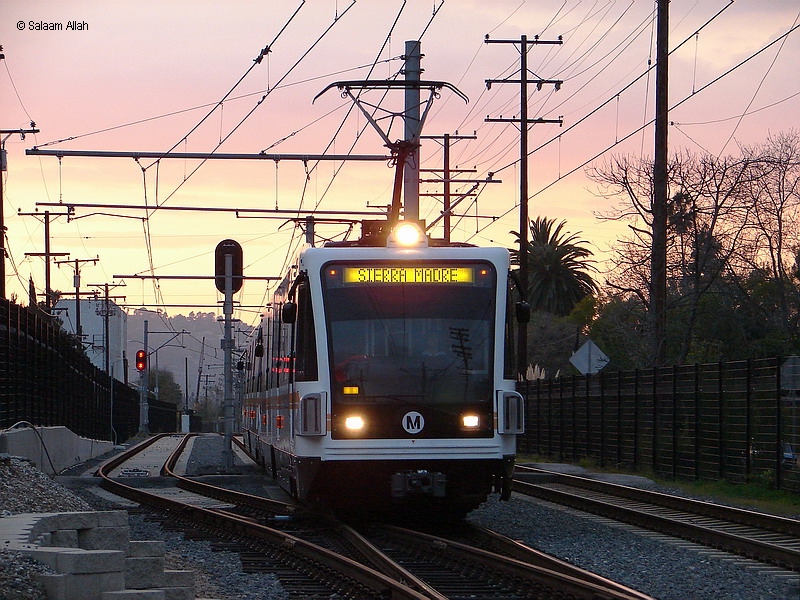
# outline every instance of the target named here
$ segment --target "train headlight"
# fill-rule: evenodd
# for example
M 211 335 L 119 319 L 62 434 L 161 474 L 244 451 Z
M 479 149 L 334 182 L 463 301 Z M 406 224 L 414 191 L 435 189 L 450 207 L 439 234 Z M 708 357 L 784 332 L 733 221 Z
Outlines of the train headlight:
M 357 431 L 363 429 L 364 425 L 364 419 L 360 416 L 350 416 L 345 419 L 345 427 L 349 430 L 353 431 Z
M 462 416 L 462 425 L 464 429 L 478 429 L 480 422 L 479 416 L 474 414 L 466 414 Z
M 387 246 L 392 247 L 427 247 L 427 237 L 420 225 L 414 222 L 408 221 L 399 223 L 391 232 L 388 237 Z

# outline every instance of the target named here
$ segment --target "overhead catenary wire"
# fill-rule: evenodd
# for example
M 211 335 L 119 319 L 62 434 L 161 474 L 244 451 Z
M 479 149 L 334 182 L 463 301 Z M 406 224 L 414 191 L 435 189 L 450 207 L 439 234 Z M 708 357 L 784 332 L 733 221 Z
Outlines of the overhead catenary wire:
M 497 142 L 488 149 L 485 153 L 480 156 L 480 163 L 478 168 L 492 170 L 493 167 L 504 164 L 508 161 L 503 161 L 501 148 L 504 147 L 504 142 L 508 140 L 498 135 L 496 136 Z M 315 201 L 310 199 L 320 197 L 315 195 L 315 185 L 319 186 L 320 193 L 325 184 L 329 173 L 324 169 L 320 169 L 311 174 L 315 177 L 315 182 L 310 182 L 307 186 L 303 185 L 304 189 L 302 193 L 305 198 L 305 206 L 312 206 Z M 494 142 L 495 138 L 492 134 L 483 136 L 480 144 L 470 144 L 468 148 L 466 144 L 463 147 L 458 145 L 458 150 L 464 152 L 458 156 L 459 162 L 464 162 L 463 156 L 467 156 L 475 152 L 479 146 L 483 146 L 488 140 Z M 163 184 L 167 181 L 167 176 L 166 165 L 162 165 L 165 169 L 162 174 L 160 186 L 156 186 L 157 202 L 163 199 L 165 195 L 165 193 L 169 191 Z M 592 58 L 599 56 L 602 52 L 598 49 L 593 49 L 586 60 L 580 63 L 583 67 L 594 59 Z M 152 243 L 155 245 L 156 257 L 155 263 L 157 264 L 164 261 L 158 259 L 168 258 L 165 256 L 158 257 L 161 252 L 160 243 L 154 240 Z M 567 53 L 563 53 L 560 57 L 556 57 L 556 60 L 551 61 L 551 65 L 566 65 L 567 61 L 564 60 Z M 294 201 L 295 192 L 292 192 L 292 200 L 285 200 L 288 198 L 285 188 L 283 191 L 283 196 L 281 199 L 281 205 L 287 204 L 287 206 Z M 151 173 L 151 177 L 148 177 L 148 185 L 150 192 L 150 202 L 152 205 L 153 199 L 153 173 Z M 553 6 L 554 11 L 557 9 L 561 10 L 562 15 L 567 10 L 562 7 L 568 4 L 571 7 L 577 5 L 574 3 L 567 3 L 565 2 Z M 233 124 L 231 117 L 234 111 L 228 110 L 225 113 L 225 120 L 228 127 Z M 330 203 L 334 197 L 333 192 L 337 191 L 335 186 L 331 193 L 327 194 L 327 196 L 323 198 L 323 206 L 325 202 Z M 564 147 L 565 151 L 569 149 L 570 139 L 570 134 L 562 135 L 564 139 Z M 336 142 L 338 146 L 343 148 L 348 142 L 344 142 L 345 136 L 340 135 Z M 277 59 L 279 55 L 272 56 L 273 62 L 271 66 L 273 75 L 275 74 L 275 70 L 277 63 Z M 567 95 L 562 92 L 558 98 L 553 98 L 547 100 L 550 102 L 549 106 L 553 106 L 553 101 L 562 99 Z M 584 26 L 586 28 L 580 31 L 582 32 L 587 31 L 596 24 L 593 21 Z M 286 169 L 284 169 L 281 174 L 281 183 L 286 184 Z M 482 201 L 481 203 L 484 208 L 488 205 L 486 201 L 487 196 L 482 196 Z M 583 12 L 584 7 L 589 7 L 590 4 L 585 3 L 577 7 Z M 543 141 L 539 134 L 543 132 L 538 132 L 535 138 L 538 142 Z M 609 3 L 598 3 L 593 10 L 598 11 L 597 6 L 604 6 Z M 513 152 L 513 147 L 504 148 L 506 153 Z M 470 103 L 469 110 L 471 110 L 477 106 L 475 103 Z M 537 102 L 541 99 L 541 96 L 532 98 L 532 101 Z M 625 126 L 617 137 L 620 137 L 625 134 Z M 156 229 L 158 222 L 154 221 L 154 227 L 153 231 L 157 233 Z M 334 121 L 337 116 L 341 116 L 342 113 L 337 113 L 330 122 Z M 570 164 L 565 164 L 563 170 L 565 171 L 569 168 Z M 441 102 L 436 104 L 438 109 L 445 103 Z M 233 95 L 225 103 L 230 105 L 230 101 L 233 99 Z M 197 136 L 193 136 L 193 146 L 196 142 Z M 216 127 L 216 123 L 212 116 L 212 125 Z M 601 35 L 602 31 L 597 30 L 595 34 Z M 512 4 L 521 6 L 525 3 L 514 3 Z M 513 158 L 508 154 L 506 154 L 506 159 Z M 545 20 L 550 21 L 552 20 L 548 15 Z M 699 141 L 703 141 L 701 137 L 695 136 Z M 70 187 L 68 184 L 66 192 L 70 192 Z M 628 3 L 624 3 L 625 6 L 619 7 L 623 9 L 626 7 Z M 278 132 L 277 138 L 284 132 Z M 345 170 L 351 166 L 349 165 L 345 165 Z M 184 188 L 182 193 L 186 192 L 188 188 Z M 596 89 L 601 86 L 594 85 L 595 90 Z M 348 135 L 352 135 L 350 131 L 346 131 Z M 266 58 L 269 59 L 271 55 L 269 53 Z M 570 62 L 574 61 L 575 57 L 574 55 Z M 243 103 L 245 104 L 244 108 L 247 109 L 247 103 Z M 268 144 L 270 140 L 267 140 L 264 145 Z M 572 134 L 581 130 L 576 130 L 572 132 Z M 342 175 L 346 174 L 346 171 L 342 171 Z M 398 39 L 396 32 L 395 34 L 395 39 Z M 298 128 L 294 126 L 293 130 L 297 130 Z M 170 203 L 176 200 L 178 198 L 174 198 Z M 248 122 L 251 127 L 253 122 Z M 620 37 L 619 31 L 616 37 Z M 763 100 L 760 96 L 757 100 Z M 388 14 L 387 18 L 393 16 Z M 608 84 L 608 79 L 604 82 Z M 267 108 L 269 108 L 269 103 L 267 103 Z M 193 119 L 193 115 L 188 118 Z M 693 133 L 690 129 L 688 133 Z M 571 136 L 573 141 L 575 136 Z M 489 143 L 485 145 L 489 148 Z M 570 68 L 574 71 L 575 67 Z M 565 88 L 564 92 L 569 91 Z M 192 166 L 190 162 L 189 169 Z M 338 180 L 341 181 L 341 175 Z M 577 8 L 573 13 L 577 12 Z M 616 17 L 616 13 L 612 16 Z M 645 53 L 642 57 L 646 57 Z M 272 80 L 269 84 L 273 84 Z M 465 111 L 461 111 L 462 115 Z M 310 200 L 312 204 L 308 204 Z M 504 201 L 501 206 L 506 203 Z M 471 133 L 472 128 L 469 128 Z M 383 56 L 386 56 L 385 52 Z M 476 111 L 474 114 L 478 114 Z M 600 117 L 602 120 L 602 115 Z M 299 190 L 299 185 L 297 189 Z
M 600 104 L 559 133 L 562 136 L 574 129 L 615 100 L 619 95 L 632 88 L 635 84 L 649 73 L 656 66 L 651 64 L 647 69 Z M 706 21 L 697 31 L 700 31 L 709 25 L 732 5 L 729 3 Z M 558 136 L 554 136 L 545 142 L 531 150 L 527 155 L 529 156 L 545 147 L 556 140 Z M 669 53 L 674 53 L 679 49 L 693 37 L 694 33 L 686 38 L 673 48 Z M 500 173 L 520 161 L 518 159 L 501 167 L 492 170 L 495 173 Z M 701 90 L 714 83 L 715 80 L 702 87 Z M 731 71 L 729 69 L 723 76 Z M 745 62 L 744 60 L 739 66 Z
M 351 4 L 346 8 L 344 12 L 327 27 L 292 66 L 288 68 L 284 74 L 279 80 L 276 85 L 280 85 L 289 75 L 311 52 L 319 43 L 332 29 L 338 22 L 355 4 L 355 0 L 352 0 Z M 211 155 L 217 150 L 248 120 L 270 95 L 275 88 L 274 86 L 272 90 L 268 90 L 225 136 L 220 140 L 210 152 Z M 201 161 L 185 178 L 173 191 L 169 193 L 165 199 L 159 202 L 159 206 L 170 200 L 174 195 L 208 160 L 203 158 Z M 235 85 L 238 85 L 241 81 L 254 67 L 252 66 L 241 80 Z M 176 144 L 170 151 L 175 150 Z M 264 49 L 268 51 L 269 46 Z M 285 30 L 286 26 L 281 31 Z
M 709 88 L 729 75 L 798 29 L 800 25 L 794 24 L 788 31 L 753 53 L 732 67 L 705 84 L 695 91 L 685 96 L 674 104 L 669 107 L 670 112 L 688 101 L 698 94 Z M 589 164 L 621 143 L 629 139 L 653 123 L 655 119 L 652 119 L 631 131 L 622 138 L 614 142 L 560 176 L 530 195 L 529 198 L 534 198 L 565 178 Z M 518 207 L 513 206 L 498 217 L 502 218 Z M 553 141 L 549 141 L 532 150 L 531 154 Z M 476 234 L 481 232 L 492 224 L 482 228 Z M 507 166 L 513 166 L 516 162 Z

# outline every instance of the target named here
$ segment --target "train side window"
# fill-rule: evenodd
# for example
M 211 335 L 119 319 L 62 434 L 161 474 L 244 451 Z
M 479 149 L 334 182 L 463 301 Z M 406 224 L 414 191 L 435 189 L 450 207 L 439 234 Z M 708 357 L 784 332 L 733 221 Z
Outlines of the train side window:
M 518 333 L 519 324 L 516 318 L 516 307 L 513 298 L 512 278 L 509 278 L 507 287 L 504 335 L 504 379 L 516 379 L 516 340 Z
M 305 283 L 300 283 L 297 288 L 296 348 L 295 359 L 295 376 L 297 381 L 313 381 L 318 379 L 317 351 L 312 301 L 309 286 Z
M 268 388 L 277 388 L 280 384 L 280 375 L 278 367 L 281 354 L 281 350 L 283 343 L 282 337 L 283 329 L 279 318 L 273 318 L 273 333 L 271 343 L 271 349 L 270 358 L 268 366 L 269 370 Z

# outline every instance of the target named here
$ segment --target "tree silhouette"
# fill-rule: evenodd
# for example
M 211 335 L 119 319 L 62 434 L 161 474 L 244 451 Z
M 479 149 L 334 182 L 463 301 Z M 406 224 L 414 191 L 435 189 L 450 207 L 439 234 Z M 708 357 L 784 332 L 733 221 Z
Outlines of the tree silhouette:
M 597 270 L 591 259 L 592 252 L 583 246 L 586 242 L 579 239 L 577 235 L 564 231 L 566 220 L 556 225 L 554 219 L 539 217 L 530 222 L 530 236 L 525 257 L 528 267 L 528 282 L 527 299 L 533 309 L 546 311 L 559 316 L 567 316 L 581 299 L 596 292 L 597 286 L 589 273 Z M 519 250 L 511 249 L 511 265 L 520 265 Z M 518 241 L 520 237 L 518 232 L 512 231 Z

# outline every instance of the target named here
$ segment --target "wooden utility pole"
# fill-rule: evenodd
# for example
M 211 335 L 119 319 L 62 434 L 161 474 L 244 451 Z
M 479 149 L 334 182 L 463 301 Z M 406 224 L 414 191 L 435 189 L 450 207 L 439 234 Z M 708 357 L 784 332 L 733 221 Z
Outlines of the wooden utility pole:
M 80 263 L 90 263 L 96 264 L 100 257 L 93 259 L 79 259 L 59 261 L 55 261 L 55 265 L 68 264 L 74 264 L 74 276 L 73 280 L 75 289 L 75 307 L 76 311 L 75 318 L 75 334 L 82 342 L 81 311 L 80 299 L 81 295 L 80 288 Z M 94 293 L 84 294 L 85 295 L 95 295 Z
M 109 289 L 117 287 L 125 284 L 112 284 L 105 283 L 101 284 L 90 284 L 91 287 L 97 287 L 104 290 L 103 300 L 104 300 L 102 312 L 104 328 L 103 335 L 104 361 L 105 371 L 110 374 L 111 370 L 110 354 L 111 350 L 110 331 L 110 315 L 115 314 L 116 308 L 112 309 L 110 301 L 113 299 L 125 299 L 127 296 L 109 296 Z
M 69 216 L 71 213 L 50 213 L 48 210 L 43 213 L 17 213 L 21 216 L 26 216 L 43 217 L 45 245 L 45 252 L 41 253 L 25 253 L 26 256 L 41 256 L 45 258 L 45 288 L 46 312 L 50 313 L 53 306 L 53 296 L 51 286 L 51 257 L 68 256 L 70 253 L 60 252 L 52 252 L 50 249 L 50 217 Z
M 451 143 L 456 141 L 465 139 L 472 140 L 477 139 L 476 135 L 461 135 L 457 134 L 449 134 L 429 136 L 421 136 L 421 139 L 428 139 L 436 141 L 441 144 L 443 151 L 443 168 L 434 170 L 430 169 L 422 170 L 429 172 L 435 172 L 442 171 L 442 179 L 419 179 L 418 182 L 434 183 L 443 182 L 443 209 L 442 213 L 444 221 L 443 224 L 444 234 L 443 238 L 446 242 L 450 242 L 451 224 L 450 226 L 451 210 L 451 183 L 474 183 L 474 180 L 459 180 L 450 178 L 456 173 L 464 173 L 475 172 L 477 169 L 453 169 L 450 165 L 450 153 Z
M 653 179 L 654 185 L 652 211 L 652 244 L 649 318 L 651 341 L 651 359 L 654 366 L 664 366 L 666 359 L 666 302 L 667 280 L 667 251 L 666 247 L 667 229 L 668 183 L 668 53 L 668 0 L 657 0 L 656 93 L 654 167 Z
M 556 40 L 540 40 L 536 35 L 532 41 L 523 34 L 519 40 L 490 40 L 487 34 L 485 41 L 486 44 L 494 43 L 518 45 L 521 59 L 519 79 L 486 80 L 487 90 L 494 83 L 514 83 L 520 85 L 520 118 L 486 118 L 485 122 L 506 122 L 518 124 L 520 132 L 520 203 L 519 260 L 520 264 L 519 275 L 520 294 L 523 301 L 527 303 L 529 283 L 527 257 L 529 218 L 528 213 L 528 137 L 529 125 L 539 123 L 563 123 L 562 119 L 528 118 L 528 83 L 535 84 L 539 91 L 544 84 L 553 84 L 556 90 L 559 90 L 563 82 L 559 80 L 531 79 L 527 64 L 527 55 L 529 46 L 543 44 L 563 44 L 561 36 Z M 517 366 L 518 376 L 524 377 L 527 370 L 527 325 L 521 323 L 519 328 Z
M 19 134 L 24 141 L 26 133 L 34 134 L 40 132 L 35 127 L 35 123 L 31 121 L 31 129 L 0 129 L 0 135 L 4 136 L 0 142 L 0 298 L 6 299 L 6 277 L 5 262 L 6 258 L 5 237 L 6 228 L 4 222 L 4 175 L 7 170 L 7 157 L 5 147 L 5 142 L 7 138 L 14 134 Z M 5 56 L 2 52 L 2 46 L 0 46 L 0 60 L 4 60 Z

